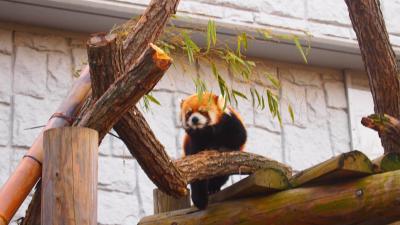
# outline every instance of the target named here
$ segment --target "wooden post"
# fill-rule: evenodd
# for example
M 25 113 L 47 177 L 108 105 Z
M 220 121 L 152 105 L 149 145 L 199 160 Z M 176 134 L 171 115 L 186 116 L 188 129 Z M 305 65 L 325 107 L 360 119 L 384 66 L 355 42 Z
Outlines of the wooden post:
M 178 198 L 168 195 L 156 188 L 156 189 L 153 190 L 154 208 L 154 214 L 155 214 L 172 211 L 181 209 L 190 208 L 190 191 L 188 190 L 187 192 L 188 194 L 182 197 Z
M 98 135 L 97 131 L 87 128 L 79 127 L 65 127 L 52 129 L 45 131 L 43 144 L 44 148 L 44 158 L 42 178 L 42 225 L 93 225 L 97 224 L 97 189 Z

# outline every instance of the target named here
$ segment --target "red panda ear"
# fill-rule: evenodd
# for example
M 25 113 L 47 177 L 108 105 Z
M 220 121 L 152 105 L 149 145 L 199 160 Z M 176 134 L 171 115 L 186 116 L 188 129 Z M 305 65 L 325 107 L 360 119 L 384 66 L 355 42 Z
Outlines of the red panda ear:
M 214 95 L 214 99 L 215 103 L 218 107 L 218 108 L 223 109 L 224 107 L 225 102 L 224 97 L 220 95 L 218 96 L 219 95 Z
M 184 99 L 180 99 L 180 107 L 181 109 L 184 101 Z
M 217 104 L 218 106 L 219 96 L 218 95 L 213 95 L 213 99 L 216 105 Z

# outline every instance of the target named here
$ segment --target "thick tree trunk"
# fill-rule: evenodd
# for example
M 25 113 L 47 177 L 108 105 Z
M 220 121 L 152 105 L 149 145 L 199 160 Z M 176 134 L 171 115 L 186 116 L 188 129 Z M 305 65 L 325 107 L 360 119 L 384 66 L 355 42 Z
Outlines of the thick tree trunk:
M 396 118 L 400 118 L 400 89 L 397 66 L 394 52 L 390 44 L 382 13 L 379 6 L 379 0 L 345 0 L 348 7 L 351 20 L 356 33 L 365 67 L 369 80 L 370 87 L 373 97 L 375 114 L 387 114 Z M 400 152 L 399 146 L 386 136 L 382 134 L 381 139 L 385 152 Z

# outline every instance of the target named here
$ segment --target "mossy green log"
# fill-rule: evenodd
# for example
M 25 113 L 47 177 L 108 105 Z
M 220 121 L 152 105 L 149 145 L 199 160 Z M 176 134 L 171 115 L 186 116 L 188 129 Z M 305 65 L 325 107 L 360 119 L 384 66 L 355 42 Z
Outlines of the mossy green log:
M 286 225 L 300 225 L 317 224 L 331 225 L 338 224 L 342 225 L 349 224 L 358 224 L 366 221 L 370 224 L 386 224 L 400 218 L 400 170 L 378 174 L 334 184 L 299 188 L 286 190 L 269 196 L 248 198 L 232 201 L 212 204 L 205 210 L 199 210 L 194 208 L 182 210 L 145 217 L 138 223 L 141 225 L 146 225 L 150 224 L 155 225 L 186 225 L 190 224 L 197 225 L 217 225 L 221 224 L 228 225 L 238 224 L 247 225 L 263 225 L 267 224 Z
M 209 197 L 209 202 L 219 202 L 227 200 L 236 199 L 246 197 L 259 195 L 263 194 L 264 195 L 273 193 L 282 190 L 289 188 L 289 184 L 287 176 L 280 170 L 272 168 L 267 168 L 259 170 L 245 178 L 218 192 L 214 194 Z
M 399 170 L 400 168 L 400 153 L 398 152 L 389 152 L 380 157 L 377 158 L 372 161 L 374 167 L 374 171 L 377 172 L 386 172 L 390 171 Z
M 373 173 L 373 167 L 371 161 L 361 152 L 356 150 L 350 152 L 344 153 L 300 172 L 293 176 L 290 180 L 292 187 L 296 187 L 307 184 L 308 185 L 310 184 L 336 182 L 341 181 L 348 178 L 365 176 Z

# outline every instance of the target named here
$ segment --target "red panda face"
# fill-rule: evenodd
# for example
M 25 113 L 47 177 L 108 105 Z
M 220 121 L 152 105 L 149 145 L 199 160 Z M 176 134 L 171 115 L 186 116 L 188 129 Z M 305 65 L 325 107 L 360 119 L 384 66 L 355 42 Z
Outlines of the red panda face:
M 211 93 L 203 93 L 201 97 L 196 94 L 192 95 L 185 99 L 181 103 L 181 119 L 184 129 L 191 129 L 195 130 L 197 129 L 201 129 L 208 126 L 214 125 L 218 123 L 223 113 L 223 103 L 220 102 L 224 100 L 222 100 L 217 96 Z

